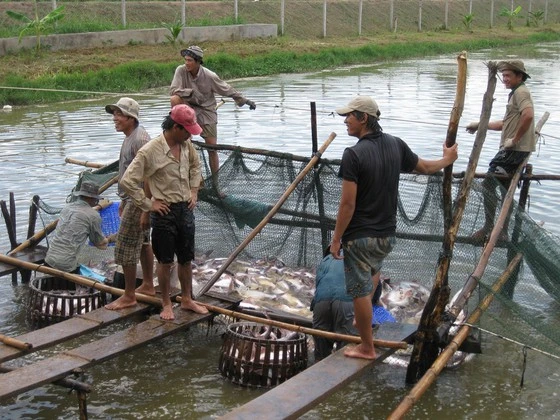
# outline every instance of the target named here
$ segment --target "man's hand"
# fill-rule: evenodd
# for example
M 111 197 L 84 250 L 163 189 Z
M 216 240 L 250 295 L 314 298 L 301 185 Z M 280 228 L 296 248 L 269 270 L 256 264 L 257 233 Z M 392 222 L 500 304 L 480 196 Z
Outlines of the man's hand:
M 248 105 L 250 110 L 254 110 L 256 109 L 256 105 L 254 101 L 248 100 L 247 99 L 246 103 L 244 103 Z
M 332 256 L 336 259 L 342 259 L 344 258 L 342 254 L 341 256 L 340 249 L 341 251 L 341 245 L 340 241 L 332 241 L 330 245 L 330 252 Z
M 471 134 L 473 134 L 478 130 L 479 122 L 470 122 L 466 127 L 466 131 L 470 133 Z
M 188 208 L 191 210 L 193 210 L 196 206 L 198 202 L 198 191 L 196 190 L 191 189 L 191 199 L 188 204 Z
M 169 208 L 168 204 L 162 201 L 158 200 L 154 200 L 153 202 L 152 200 L 152 207 L 151 211 L 155 212 L 161 216 L 165 215 L 169 213 Z

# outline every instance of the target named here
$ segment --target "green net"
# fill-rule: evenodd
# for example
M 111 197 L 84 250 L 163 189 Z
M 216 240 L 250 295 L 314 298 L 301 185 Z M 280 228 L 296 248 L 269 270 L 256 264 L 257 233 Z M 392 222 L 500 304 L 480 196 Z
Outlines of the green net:
M 557 309 L 560 296 L 559 276 L 560 272 L 559 239 L 542 228 L 515 204 L 508 229 L 510 241 L 497 243 L 479 284 L 479 290 L 468 300 L 471 312 L 505 269 L 510 259 L 518 252 L 524 253 L 524 262 L 495 299 L 480 321 L 481 327 L 560 357 L 560 315 Z M 205 183 L 199 194 L 199 204 L 196 211 L 196 255 L 211 256 L 216 265 L 212 267 L 214 271 L 248 236 L 284 194 L 310 159 L 293 155 L 223 146 L 218 146 L 221 166 L 217 178 L 218 192 L 212 185 L 206 150 L 200 149 Z M 337 177 L 340 161 L 323 159 L 304 177 L 270 221 L 239 253 L 237 260 L 250 261 L 281 261 L 276 267 L 289 268 L 292 274 L 304 269 L 308 276 L 312 274 L 331 238 L 340 199 L 341 180 Z M 394 283 L 415 281 L 431 290 L 434 281 L 444 233 L 443 216 L 442 175 L 402 174 L 399 189 L 397 232 L 397 245 L 384 262 L 382 274 Z M 490 194 L 494 197 L 500 195 L 483 187 L 480 179 L 474 179 L 453 251 L 448 280 L 452 296 L 461 289 L 477 265 L 483 248 L 469 237 L 484 224 L 484 196 Z M 83 260 L 91 266 L 112 264 L 112 250 L 102 251 L 87 246 Z M 114 175 L 87 170 L 88 180 L 101 184 Z M 285 275 L 279 270 L 275 277 L 266 272 L 260 281 L 278 283 Z M 456 197 L 463 179 L 457 176 L 452 183 L 452 197 Z M 226 276 L 235 276 L 238 269 L 233 264 Z

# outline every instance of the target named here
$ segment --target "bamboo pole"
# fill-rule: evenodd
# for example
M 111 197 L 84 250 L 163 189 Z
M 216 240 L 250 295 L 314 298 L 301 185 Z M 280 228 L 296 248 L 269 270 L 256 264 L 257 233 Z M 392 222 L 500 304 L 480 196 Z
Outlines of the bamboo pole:
M 101 282 L 90 279 L 80 275 L 65 272 L 54 268 L 27 262 L 12 257 L 6 256 L 0 254 L 0 262 L 34 271 L 38 271 L 43 273 L 62 278 L 75 283 L 98 290 L 120 296 L 125 290 L 109 286 Z M 232 317 L 257 322 L 307 334 L 320 336 L 331 339 L 357 343 L 361 342 L 359 337 L 348 335 L 338 334 L 295 325 L 273 320 L 269 320 L 223 308 L 202 302 L 197 302 L 206 307 L 211 311 Z M 407 348 L 406 342 L 397 342 L 385 340 L 374 340 L 374 344 L 381 347 L 392 348 Z M 141 302 L 156 305 L 162 307 L 162 299 L 152 296 L 136 293 L 136 299 Z M 181 298 L 177 297 L 173 300 L 180 302 Z M 12 339 L 14 344 L 19 340 Z
M 462 211 L 457 211 L 452 216 L 452 170 L 454 166 L 450 165 L 444 169 L 443 190 L 444 224 L 444 232 L 441 256 L 439 260 L 435 280 L 429 297 L 422 314 L 410 362 L 407 370 L 406 383 L 414 383 L 419 374 L 423 374 L 424 366 L 429 365 L 437 356 L 439 350 L 438 339 L 431 334 L 439 323 L 449 299 L 448 273 L 456 235 L 462 216 Z M 458 71 L 455 101 L 450 117 L 446 140 L 446 146 L 451 148 L 455 143 L 460 119 L 464 105 L 467 75 L 467 65 L 466 52 L 462 52 L 457 58 L 458 66 Z M 458 206 L 465 206 L 466 200 L 459 203 Z
M 29 247 L 32 247 L 36 245 L 45 237 L 51 232 L 55 229 L 58 223 L 58 219 L 49 224 L 43 229 L 7 253 L 8 256 L 10 256 Z M 108 181 L 99 188 L 99 193 L 103 192 L 118 181 L 118 175 Z M 93 208 L 99 210 L 103 208 L 103 204 L 105 207 L 112 202 L 105 200 Z
M 467 325 L 463 325 L 453 339 L 442 352 L 431 367 L 422 377 L 391 414 L 387 418 L 391 420 L 401 419 L 412 407 L 426 391 L 445 367 L 448 361 L 463 343 L 470 333 L 471 327 Z M 495 294 L 499 292 L 519 264 L 522 258 L 522 254 L 518 253 L 510 263 L 506 269 L 492 287 L 492 292 L 486 295 L 483 300 L 467 320 L 467 324 L 472 324 L 478 321 L 483 313 L 489 306 L 493 299 Z
M 0 334 L 0 342 L 4 343 L 4 344 L 15 348 L 19 350 L 28 350 L 32 348 L 32 344 L 24 342 L 23 341 Z
M 100 163 L 79 160 L 67 157 L 66 159 L 65 157 L 65 162 L 67 163 L 79 165 L 91 168 L 95 168 L 99 169 L 108 165 Z
M 332 132 L 316 154 L 299 174 L 274 206 L 263 219 L 237 248 L 233 252 L 201 290 L 198 294 L 197 297 L 207 292 L 221 276 L 238 255 L 248 244 L 265 226 L 280 208 L 299 183 L 312 168 L 336 136 L 335 132 Z
M 235 318 L 242 319 L 266 325 L 282 328 L 287 330 L 321 337 L 337 341 L 342 341 L 359 344 L 361 340 L 359 336 L 340 334 L 296 325 L 270 319 L 266 319 L 219 307 L 202 302 L 197 302 L 211 311 Z M 375 346 L 387 348 L 406 349 L 408 345 L 406 342 L 374 339 L 373 342 Z M 181 300 L 181 297 L 176 297 L 177 302 Z
M 53 276 L 62 278 L 69 281 L 88 287 L 94 288 L 98 290 L 116 295 L 120 295 L 124 294 L 124 290 L 110 286 L 98 281 L 79 275 L 67 272 L 39 264 L 23 261 L 16 258 L 0 254 L 0 262 L 33 271 L 36 271 Z M 151 296 L 145 295 L 140 293 L 136 293 L 136 297 L 138 301 L 155 305 L 162 306 L 161 299 Z
M 467 302 L 483 274 L 488 263 L 490 256 L 493 251 L 506 220 L 509 216 L 509 210 L 512 204 L 514 195 L 521 172 L 529 159 L 530 154 L 519 166 L 512 178 L 510 186 L 505 197 L 497 220 L 491 232 L 490 237 L 473 272 L 469 277 L 462 290 L 448 312 L 453 319 L 443 324 L 442 328 L 445 328 L 447 324 L 454 321 Z

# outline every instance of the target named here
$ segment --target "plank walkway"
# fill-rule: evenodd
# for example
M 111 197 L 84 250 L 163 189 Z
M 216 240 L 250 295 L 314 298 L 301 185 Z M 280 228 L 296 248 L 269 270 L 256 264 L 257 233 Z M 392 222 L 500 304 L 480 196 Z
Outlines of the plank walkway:
M 174 311 L 176 319 L 172 321 L 161 320 L 157 314 L 147 320 L 119 332 L 79 347 L 61 352 L 57 355 L 16 369 L 8 373 L 3 374 L 0 383 L 0 399 L 7 398 L 52 382 L 67 376 L 77 369 L 83 369 L 144 345 L 190 327 L 212 317 L 213 313 L 202 315 L 189 311 L 185 311 L 175 307 Z M 235 304 L 204 296 L 198 299 L 203 302 L 228 309 L 232 309 Z
M 219 419 L 223 420 L 267 419 L 268 420 L 295 419 L 311 409 L 339 389 L 361 374 L 366 368 L 379 363 L 396 351 L 393 349 L 377 349 L 378 357 L 375 361 L 345 357 L 342 349 L 244 405 L 233 410 Z M 407 324 L 383 323 L 375 336 L 379 339 L 398 341 L 409 341 L 416 330 L 416 325 Z
M 100 308 L 90 312 L 80 315 L 76 315 L 69 319 L 13 338 L 23 342 L 31 344 L 32 348 L 28 350 L 20 350 L 10 346 L 0 343 L 0 363 L 8 361 L 45 348 L 53 346 L 59 343 L 112 324 L 149 310 L 151 306 L 149 305 L 140 303 L 135 307 L 128 308 L 117 311 L 108 310 L 104 308 Z

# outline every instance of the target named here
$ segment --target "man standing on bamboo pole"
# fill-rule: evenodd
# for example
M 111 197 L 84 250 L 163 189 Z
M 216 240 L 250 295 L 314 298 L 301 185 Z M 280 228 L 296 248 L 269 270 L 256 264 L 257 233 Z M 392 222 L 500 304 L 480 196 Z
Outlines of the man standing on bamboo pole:
M 121 198 L 119 209 L 120 225 L 116 240 L 115 253 L 115 262 L 122 266 L 125 284 L 124 295 L 104 307 L 111 310 L 117 310 L 137 305 L 135 291 L 153 296 L 155 292 L 153 281 L 153 273 L 154 257 L 151 245 L 149 241 L 149 213 L 136 206 L 119 184 L 118 193 Z M 126 170 L 138 152 L 150 139 L 149 134 L 139 123 L 139 104 L 131 98 L 123 97 L 116 103 L 105 107 L 106 112 L 113 115 L 113 121 L 117 132 L 122 132 L 125 136 L 121 147 L 119 161 L 119 181 L 121 180 Z M 141 285 L 136 291 L 136 280 L 137 264 L 139 259 L 142 267 L 142 276 L 143 280 Z
M 488 122 L 488 129 L 502 132 L 499 151 L 491 161 L 487 173 L 489 175 L 513 175 L 519 166 L 531 152 L 535 151 L 536 143 L 533 100 L 525 82 L 530 77 L 525 68 L 524 63 L 520 60 L 508 60 L 498 62 L 498 70 L 502 73 L 503 84 L 507 89 L 511 89 L 504 119 Z M 494 177 L 487 176 L 483 182 L 484 196 L 485 221 L 484 226 L 473 234 L 472 238 L 477 241 L 482 242 L 492 230 L 497 206 L 496 185 Z M 505 222 L 499 240 L 508 240 L 507 232 L 509 220 L 509 216 Z M 467 125 L 466 130 L 473 135 L 478 130 L 478 122 L 474 122 Z M 506 192 L 511 182 L 511 178 L 498 180 Z
M 202 177 L 199 157 L 191 142 L 192 135 L 200 134 L 202 130 L 198 124 L 194 110 L 187 105 L 181 104 L 174 107 L 162 123 L 163 133 L 153 139 L 139 151 L 122 178 L 121 186 L 142 210 L 151 212 L 152 238 L 153 250 L 158 262 L 157 273 L 162 296 L 162 310 L 160 317 L 166 320 L 174 320 L 174 316 L 170 294 L 170 286 L 171 268 L 177 255 L 179 281 L 181 285 L 181 308 L 203 314 L 209 313 L 207 309 L 192 299 L 192 269 L 191 262 L 194 258 L 194 249 L 195 227 L 193 211 L 197 203 L 198 191 Z M 140 186 L 143 181 L 147 182 L 150 197 L 146 196 L 145 190 Z
M 398 189 L 400 173 L 413 171 L 423 174 L 432 174 L 453 163 L 457 158 L 457 144 L 450 147 L 443 146 L 443 158 L 436 160 L 424 160 L 413 153 L 406 143 L 399 138 L 383 133 L 379 123 L 380 112 L 375 100 L 366 96 L 356 96 L 347 106 L 336 110 L 339 115 L 344 116 L 348 134 L 359 139 L 355 145 L 344 150 L 339 176 L 342 180 L 342 191 L 335 229 L 330 247 L 331 253 L 335 258 L 344 258 L 345 279 L 347 292 L 353 297 L 356 327 L 360 335 L 361 343 L 356 346 L 346 346 L 344 354 L 349 357 L 376 359 L 376 354 L 373 343 L 372 324 L 372 297 L 378 283 L 383 260 L 392 251 L 395 241 Z M 342 246 L 344 253 L 344 257 L 339 254 Z
M 204 51 L 198 46 L 194 45 L 180 51 L 186 63 L 177 67 L 170 88 L 170 101 L 172 107 L 178 104 L 187 104 L 194 109 L 202 129 L 201 135 L 207 144 L 217 145 L 217 107 L 215 93 L 232 98 L 238 106 L 248 105 L 250 110 L 256 110 L 255 102 L 246 98 L 222 79 L 215 73 L 203 66 Z M 218 192 L 217 174 L 219 169 L 219 160 L 217 151 L 212 150 L 208 152 L 213 186 Z

